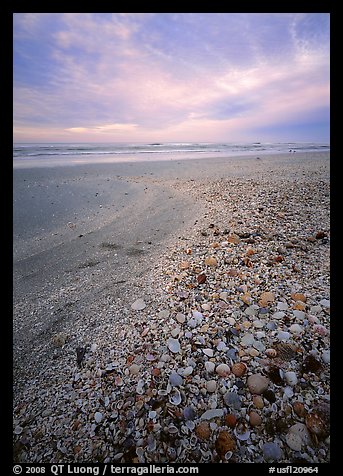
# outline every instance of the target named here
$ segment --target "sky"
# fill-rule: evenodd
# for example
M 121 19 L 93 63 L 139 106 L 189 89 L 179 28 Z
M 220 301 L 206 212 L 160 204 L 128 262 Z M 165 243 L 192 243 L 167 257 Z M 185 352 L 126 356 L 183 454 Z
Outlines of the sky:
M 13 18 L 14 142 L 258 142 L 329 142 L 330 82 L 330 13 L 16 13 Z

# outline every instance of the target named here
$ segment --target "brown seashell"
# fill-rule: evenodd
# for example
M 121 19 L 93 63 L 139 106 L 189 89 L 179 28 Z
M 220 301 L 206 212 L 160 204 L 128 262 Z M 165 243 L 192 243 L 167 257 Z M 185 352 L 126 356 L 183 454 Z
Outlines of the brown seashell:
M 198 284 L 202 284 L 205 283 L 207 278 L 205 274 L 201 273 L 203 274 L 199 274 L 197 277 L 197 280 Z
M 326 235 L 327 234 L 323 231 L 318 231 L 315 236 L 316 239 L 323 239 Z
M 179 264 L 179 268 L 183 270 L 188 269 L 190 267 L 190 263 L 187 261 L 183 261 Z
M 275 257 L 274 257 L 273 261 L 277 263 L 279 263 L 283 261 L 284 261 L 284 257 L 280 255 L 279 255 Z
M 187 248 L 185 251 L 185 252 L 187 255 L 191 255 L 192 253 L 192 249 L 191 248 Z
M 247 256 L 251 256 L 255 254 L 255 252 L 253 248 L 249 247 L 246 249 L 246 254 Z
M 307 415 L 305 419 L 305 423 L 309 431 L 318 437 L 323 436 L 325 435 L 326 431 L 326 426 L 324 422 L 320 416 L 316 413 L 314 412 L 307 414 Z
M 240 239 L 239 236 L 234 233 L 233 233 L 228 236 L 227 241 L 230 243 L 236 244 L 240 243 Z
M 154 377 L 157 377 L 161 374 L 161 370 L 158 368 L 156 367 L 152 369 L 152 372 L 151 372 Z
M 260 297 L 259 303 L 258 303 L 260 307 L 265 307 L 267 306 L 275 301 L 275 297 L 273 293 L 271 292 L 263 292 Z
M 195 432 L 199 439 L 205 440 L 209 439 L 209 438 L 211 434 L 211 430 L 208 422 L 201 422 L 196 426 L 195 431 Z
M 250 293 L 247 292 L 245 293 L 241 296 L 240 297 L 240 298 L 245 304 L 250 305 L 252 303 L 252 299 Z
M 246 365 L 242 362 L 238 362 L 238 363 L 233 364 L 231 370 L 234 375 L 238 377 L 240 377 L 244 375 L 247 369 Z
M 218 454 L 222 459 L 228 451 L 233 451 L 236 449 L 236 445 L 235 441 L 231 435 L 226 431 L 225 430 L 221 430 L 215 443 L 215 447 Z
M 234 428 L 237 422 L 237 419 L 235 415 L 228 413 L 225 417 L 225 421 L 226 425 L 232 428 Z
M 265 354 L 270 358 L 275 358 L 277 356 L 277 352 L 276 349 L 272 348 L 269 348 L 265 350 Z
M 257 426 L 261 425 L 262 421 L 262 419 L 260 415 L 256 412 L 255 411 L 251 411 L 249 414 L 249 421 L 251 426 Z
M 306 297 L 303 293 L 293 293 L 292 292 L 291 297 L 294 301 L 299 301 L 306 302 L 307 298 Z
M 259 395 L 255 395 L 253 398 L 253 403 L 256 408 L 261 409 L 265 406 L 264 405 L 263 397 Z
M 212 267 L 216 267 L 218 263 L 217 262 L 216 258 L 212 257 L 209 257 L 205 259 L 205 265 Z
M 304 405 L 302 402 L 298 401 L 297 401 L 293 403 L 293 409 L 296 414 L 300 417 L 302 417 L 306 414 L 306 410 Z
M 215 249 L 220 247 L 220 244 L 217 242 L 215 242 L 211 244 L 210 247 L 211 248 Z

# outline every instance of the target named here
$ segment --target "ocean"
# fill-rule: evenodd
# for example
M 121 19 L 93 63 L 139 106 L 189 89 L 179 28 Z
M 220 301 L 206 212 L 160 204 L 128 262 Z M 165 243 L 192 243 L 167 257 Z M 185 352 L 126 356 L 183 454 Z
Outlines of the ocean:
M 330 145 L 323 143 L 299 143 L 295 142 L 279 143 L 216 143 L 176 142 L 159 143 L 154 143 L 14 143 L 13 148 L 13 163 L 14 167 L 35 165 L 39 166 L 60 165 L 100 162 L 126 162 L 182 159 L 193 158 L 228 157 L 248 155 L 255 155 L 302 152 L 325 152 L 330 150 Z

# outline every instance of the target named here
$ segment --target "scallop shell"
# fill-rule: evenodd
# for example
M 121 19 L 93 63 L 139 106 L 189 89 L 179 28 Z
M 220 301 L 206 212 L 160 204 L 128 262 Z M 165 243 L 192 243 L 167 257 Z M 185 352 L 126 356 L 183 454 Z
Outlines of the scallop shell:
M 182 400 L 181 395 L 178 389 L 174 388 L 170 394 L 169 397 L 169 402 L 172 404 L 177 406 L 180 405 L 181 401 Z

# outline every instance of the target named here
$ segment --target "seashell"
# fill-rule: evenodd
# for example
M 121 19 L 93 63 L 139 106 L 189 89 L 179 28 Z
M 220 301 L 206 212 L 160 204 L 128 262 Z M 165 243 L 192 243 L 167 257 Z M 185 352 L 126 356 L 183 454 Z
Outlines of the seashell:
M 261 409 L 265 406 L 264 405 L 263 397 L 262 397 L 259 395 L 255 395 L 253 398 L 253 403 L 256 408 Z
M 266 355 L 272 359 L 274 359 L 277 355 L 277 350 L 275 349 L 266 349 L 265 352 Z
M 175 338 L 170 337 L 167 342 L 167 346 L 170 351 L 174 353 L 178 353 L 180 350 L 180 343 L 178 339 L 173 339 Z
M 228 451 L 224 456 L 224 458 L 226 461 L 230 460 L 231 456 L 232 458 L 233 453 L 232 451 Z
M 182 400 L 181 395 L 178 389 L 174 388 L 170 394 L 169 397 L 169 402 L 174 405 L 176 406 L 180 405 L 181 401 Z
M 197 280 L 198 284 L 202 284 L 206 282 L 207 276 L 206 278 L 206 274 L 202 273 L 197 276 Z
M 250 431 L 247 427 L 247 425 L 244 421 L 240 421 L 236 426 L 234 430 L 234 433 L 237 439 L 241 441 L 245 441 L 249 439 L 250 435 Z
M 207 356 L 211 358 L 212 356 L 213 358 L 213 350 L 209 348 L 204 348 L 206 349 L 202 349 L 202 352 Z
M 231 414 L 227 414 L 226 416 L 225 414 L 225 421 L 226 425 L 232 428 L 234 428 L 237 422 L 237 419 L 235 415 Z
M 182 376 L 177 373 L 173 372 L 169 377 L 169 382 L 172 387 L 180 386 L 183 384 L 183 380 Z
M 293 403 L 293 409 L 297 416 L 298 415 L 300 417 L 304 417 L 305 413 L 306 415 L 306 410 L 304 405 L 302 402 L 298 401 L 297 401 Z
M 216 368 L 216 372 L 219 376 L 223 377 L 227 377 L 230 373 L 230 368 L 227 364 L 221 363 L 223 364 L 219 364 Z
M 137 392 L 140 396 L 141 395 L 144 393 L 144 389 L 145 381 L 142 379 L 140 379 L 137 384 L 136 389 L 136 394 Z
M 174 434 L 178 433 L 179 430 L 178 429 L 175 425 L 171 424 L 168 427 L 168 431 L 170 434 Z
M 236 448 L 236 444 L 234 440 L 230 434 L 225 430 L 221 430 L 218 435 L 218 437 L 215 443 L 215 448 L 218 454 L 221 458 L 224 458 L 226 453 L 230 451 L 234 451 Z
M 128 369 L 131 375 L 136 375 L 138 374 L 140 370 L 140 366 L 136 364 L 132 364 L 129 368 L 130 369 Z
M 257 426 L 261 425 L 262 421 L 262 420 L 261 416 L 257 413 L 253 411 L 252 410 L 249 414 L 249 421 L 251 426 Z
M 139 311 L 144 309 L 146 306 L 146 305 L 145 301 L 141 298 L 139 298 L 131 305 L 131 309 Z
M 265 307 L 271 304 L 275 301 L 275 295 L 271 292 L 263 292 L 260 297 L 259 303 L 258 303 L 260 307 Z
M 292 292 L 291 297 L 294 301 L 297 301 L 306 302 L 306 296 L 302 293 L 293 293 Z
M 187 428 L 192 431 L 194 430 L 195 426 L 195 425 L 194 421 L 190 420 L 187 420 L 186 423 Z
M 254 374 L 250 376 L 249 376 L 247 381 L 248 387 L 251 393 L 256 394 L 262 394 L 268 387 L 269 383 L 269 379 L 266 377 L 259 374 Z
M 185 270 L 189 268 L 190 268 L 190 263 L 187 261 L 181 261 L 179 265 L 179 267 L 181 270 Z
M 322 418 L 317 413 L 313 412 L 306 415 L 305 422 L 306 426 L 311 433 L 317 436 L 324 436 L 326 432 L 326 426 Z
M 192 435 L 189 441 L 190 442 L 190 446 L 193 447 L 197 444 L 197 439 L 195 435 Z
M 296 373 L 292 371 L 288 371 L 290 372 L 285 372 L 284 377 L 284 378 L 288 385 L 292 386 L 292 387 L 296 385 L 298 381 Z
M 195 433 L 200 439 L 205 440 L 209 439 L 209 438 L 211 434 L 211 430 L 208 422 L 202 422 L 198 424 L 195 429 Z
M 240 377 L 244 375 L 247 369 L 247 367 L 243 362 L 233 363 L 231 370 L 234 375 L 238 377 Z
M 223 416 L 224 412 L 222 409 L 211 409 L 206 411 L 201 415 L 201 419 L 204 420 L 209 420 L 214 418 L 221 417 Z
M 212 393 L 216 391 L 217 387 L 217 382 L 215 380 L 211 380 L 206 383 L 206 388 L 209 393 Z
M 194 420 L 196 416 L 196 414 L 193 407 L 185 407 L 183 410 L 183 415 L 186 421 L 187 420 Z
M 218 263 L 216 259 L 216 258 L 213 257 L 209 257 L 205 259 L 205 265 L 212 267 L 216 267 Z
M 101 412 L 95 412 L 94 417 L 94 418 L 96 422 L 96 423 L 100 423 L 102 420 L 103 416 Z
M 214 363 L 210 361 L 206 361 L 205 364 L 205 370 L 206 368 L 207 372 L 212 373 L 215 369 L 215 365 Z
M 295 451 L 301 451 L 303 444 L 303 442 L 300 436 L 297 434 L 290 432 L 286 434 L 286 442 L 289 447 Z

